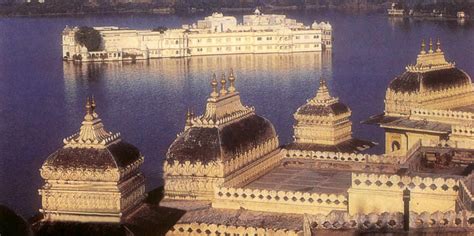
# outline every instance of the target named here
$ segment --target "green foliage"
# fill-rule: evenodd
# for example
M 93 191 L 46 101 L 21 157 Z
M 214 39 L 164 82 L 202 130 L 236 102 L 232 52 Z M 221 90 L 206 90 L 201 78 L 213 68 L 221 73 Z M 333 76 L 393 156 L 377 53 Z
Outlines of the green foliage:
M 168 28 L 164 26 L 159 26 L 155 28 L 151 31 L 157 31 L 161 33 L 162 33 L 167 30 L 168 30 Z
M 93 28 L 85 26 L 82 26 L 78 28 L 80 29 L 75 33 L 75 39 L 80 45 L 85 46 L 88 50 L 89 51 L 99 51 L 102 39 L 102 38 L 99 32 Z

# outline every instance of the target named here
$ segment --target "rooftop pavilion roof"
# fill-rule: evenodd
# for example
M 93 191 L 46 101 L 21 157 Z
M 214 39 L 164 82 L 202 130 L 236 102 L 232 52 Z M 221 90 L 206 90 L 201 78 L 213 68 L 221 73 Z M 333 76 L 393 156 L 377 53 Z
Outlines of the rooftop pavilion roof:
M 455 108 L 451 109 L 455 111 L 467 112 L 474 113 L 474 104 L 469 105 Z

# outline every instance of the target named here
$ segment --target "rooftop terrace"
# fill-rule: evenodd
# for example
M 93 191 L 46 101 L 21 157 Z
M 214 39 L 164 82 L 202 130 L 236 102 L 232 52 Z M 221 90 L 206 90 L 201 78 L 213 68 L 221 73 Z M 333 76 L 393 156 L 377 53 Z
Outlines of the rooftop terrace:
M 300 192 L 345 194 L 351 185 L 351 172 L 347 171 L 327 170 L 322 170 L 311 168 L 307 168 L 287 166 L 281 166 L 274 169 L 265 175 L 249 184 L 244 188 L 257 189 L 269 189 L 277 191 L 300 191 Z

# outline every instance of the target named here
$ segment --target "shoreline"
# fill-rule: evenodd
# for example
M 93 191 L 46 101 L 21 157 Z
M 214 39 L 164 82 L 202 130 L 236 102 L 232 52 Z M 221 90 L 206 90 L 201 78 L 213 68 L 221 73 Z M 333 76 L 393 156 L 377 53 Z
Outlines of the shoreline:
M 132 10 L 130 11 L 118 11 L 96 12 L 61 13 L 32 14 L 0 14 L 0 18 L 37 18 L 72 17 L 99 16 L 122 15 L 131 15 L 170 16 L 193 15 L 201 15 L 206 13 L 209 11 L 201 10 L 187 13 L 181 12 L 170 13 L 154 12 L 149 10 L 143 11 Z M 411 19 L 433 21 L 462 21 L 469 22 L 474 21 L 474 17 L 462 18 L 458 18 L 455 16 L 445 16 L 441 17 L 431 16 L 391 16 L 379 11 L 363 11 L 329 8 L 306 8 L 304 9 L 274 9 L 267 12 L 270 13 L 276 13 L 297 12 L 301 11 L 308 12 L 314 12 L 329 11 L 344 12 L 356 15 L 361 14 L 366 14 L 368 13 L 386 16 L 389 19 Z M 244 13 L 250 11 L 247 9 L 222 8 L 219 12 L 226 13 Z

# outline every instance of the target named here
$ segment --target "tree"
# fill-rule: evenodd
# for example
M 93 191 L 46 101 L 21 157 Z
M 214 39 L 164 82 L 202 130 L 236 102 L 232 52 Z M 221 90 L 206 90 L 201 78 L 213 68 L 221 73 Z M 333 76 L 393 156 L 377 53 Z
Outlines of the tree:
M 167 30 L 168 30 L 168 28 L 164 26 L 159 26 L 151 30 L 153 31 L 157 31 L 161 33 L 162 33 Z
M 89 51 L 99 51 L 102 39 L 102 38 L 99 32 L 93 28 L 85 26 L 82 26 L 78 28 L 80 29 L 75 33 L 75 39 L 80 45 L 85 46 L 88 50 Z

